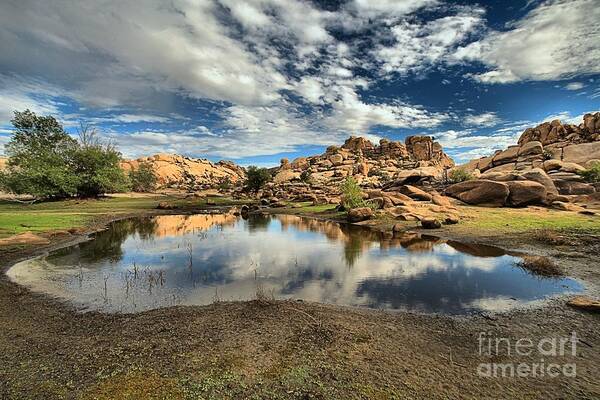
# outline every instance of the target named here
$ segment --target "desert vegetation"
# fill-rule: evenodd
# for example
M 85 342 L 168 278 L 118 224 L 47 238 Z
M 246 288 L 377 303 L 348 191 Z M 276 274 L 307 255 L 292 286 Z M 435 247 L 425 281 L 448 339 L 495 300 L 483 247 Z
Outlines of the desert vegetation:
M 579 173 L 587 182 L 596 183 L 600 183 L 600 161 L 596 161 L 591 163 L 590 167 L 584 170 Z

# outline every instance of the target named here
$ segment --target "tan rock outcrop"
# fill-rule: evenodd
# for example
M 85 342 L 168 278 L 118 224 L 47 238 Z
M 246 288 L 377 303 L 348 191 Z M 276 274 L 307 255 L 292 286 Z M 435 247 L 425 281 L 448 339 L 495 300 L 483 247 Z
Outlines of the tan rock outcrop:
M 526 129 L 519 139 L 517 146 L 511 146 L 505 150 L 496 152 L 493 156 L 473 160 L 462 166 L 469 171 L 476 171 L 481 173 L 480 178 L 506 182 L 513 180 L 531 180 L 543 184 L 549 195 L 578 195 L 594 193 L 596 189 L 593 185 L 585 184 L 579 174 L 591 166 L 594 160 L 600 159 L 600 112 L 584 115 L 583 121 L 580 125 L 564 124 L 557 120 L 541 124 L 536 127 Z
M 406 144 L 382 138 L 377 146 L 365 138 L 352 136 L 340 146 L 329 146 L 324 154 L 299 158 L 290 162 L 282 162 L 281 166 L 274 171 L 276 190 L 290 194 L 287 199 L 296 199 L 307 198 L 309 192 L 319 199 L 325 195 L 331 198 L 339 197 L 339 186 L 347 176 L 351 176 L 363 187 L 380 187 L 387 188 L 394 185 L 399 186 L 405 183 L 431 182 L 443 179 L 445 167 L 453 166 L 453 162 L 443 151 L 441 146 L 429 136 L 414 136 L 407 138 Z M 300 175 L 307 185 L 302 191 L 297 190 Z M 382 199 L 381 204 L 385 207 L 392 200 Z
M 121 166 L 126 172 L 132 169 L 137 169 L 141 163 L 148 163 L 151 167 L 158 179 L 159 186 L 164 188 L 167 187 L 193 189 L 211 187 L 215 187 L 223 181 L 228 181 L 232 183 L 243 181 L 245 178 L 245 170 L 231 162 L 225 161 L 221 161 L 217 163 L 213 163 L 205 159 L 197 159 L 171 154 L 157 154 L 153 156 L 145 157 L 134 160 L 126 160 L 121 163 Z

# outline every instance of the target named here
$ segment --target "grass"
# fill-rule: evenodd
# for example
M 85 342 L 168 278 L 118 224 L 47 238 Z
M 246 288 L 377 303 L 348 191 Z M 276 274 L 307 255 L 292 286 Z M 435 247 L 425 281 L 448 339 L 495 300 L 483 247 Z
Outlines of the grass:
M 29 205 L 0 201 L 0 238 L 28 231 L 37 232 L 83 227 L 92 223 L 96 217 L 109 214 L 114 215 L 135 213 L 154 209 L 159 201 L 165 201 L 182 209 L 204 206 L 208 199 L 200 198 L 180 198 L 164 196 L 133 198 L 124 197 L 86 200 L 70 200 L 55 202 L 46 202 Z M 456 229 L 466 229 L 475 232 L 505 233 L 544 230 L 584 230 L 591 233 L 600 233 L 600 217 L 583 215 L 577 213 L 546 209 L 521 209 L 472 207 L 460 207 L 461 221 Z M 340 220 L 346 213 L 336 211 L 333 204 L 314 205 L 310 202 L 292 203 L 285 209 L 286 213 L 303 215 L 317 215 Z M 212 204 L 223 205 L 237 203 L 227 198 L 214 197 L 209 199 Z
M 467 207 L 460 207 L 459 212 L 462 216 L 460 224 L 461 228 L 472 229 L 505 233 L 530 231 L 543 229 L 566 230 L 584 230 L 590 232 L 600 232 L 600 217 L 594 216 L 588 216 L 576 213 L 547 209 L 533 209 L 529 208 L 523 209 L 501 208 Z
M 173 204 L 182 209 L 201 206 L 206 204 L 207 199 L 193 198 L 187 199 L 163 196 L 152 197 L 132 198 L 123 197 L 98 199 L 79 199 L 51 202 L 45 202 L 28 205 L 4 201 L 0 201 L 0 238 L 28 231 L 41 233 L 49 231 L 83 227 L 92 223 L 97 217 L 109 214 L 113 215 L 126 214 L 155 209 L 159 201 L 164 201 Z M 225 198 L 210 198 L 211 202 L 218 205 L 233 204 L 232 200 Z

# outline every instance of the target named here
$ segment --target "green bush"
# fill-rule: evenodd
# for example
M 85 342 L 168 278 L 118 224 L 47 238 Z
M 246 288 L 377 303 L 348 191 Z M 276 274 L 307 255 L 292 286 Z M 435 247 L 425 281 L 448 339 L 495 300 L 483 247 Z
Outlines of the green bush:
M 271 174 L 268 169 L 264 168 L 260 168 L 255 166 L 249 166 L 247 170 L 247 175 L 246 188 L 251 191 L 257 191 L 262 188 L 265 184 L 271 180 Z
M 592 183 L 600 183 L 600 161 L 596 161 L 598 162 L 591 163 L 593 164 L 587 169 L 579 173 L 579 175 L 583 177 L 585 181 Z
M 4 189 L 17 194 L 28 194 L 40 199 L 56 199 L 74 196 L 96 196 L 104 193 L 126 190 L 128 181 L 119 165 L 121 159 L 120 154 L 111 145 L 102 143 L 97 138 L 94 131 L 82 126 L 79 141 L 71 137 L 52 116 L 39 116 L 28 110 L 22 112 L 16 112 L 12 122 L 15 129 L 12 137 L 6 146 L 6 152 L 9 157 L 7 169 L 0 178 L 0 183 Z
M 229 176 L 227 176 L 219 180 L 218 187 L 219 190 L 224 191 L 230 190 L 233 186 L 233 184 Z
M 310 183 L 311 181 L 311 172 L 308 170 L 306 170 L 302 172 L 300 176 L 300 180 L 305 183 Z
M 139 163 L 138 169 L 133 169 L 129 171 L 129 178 L 132 190 L 136 192 L 151 192 L 156 189 L 157 183 L 157 178 L 154 172 L 150 163 L 146 162 Z
M 368 206 L 364 200 L 363 201 L 362 192 L 356 180 L 352 176 L 348 176 L 342 184 L 340 188 L 342 193 L 342 204 L 346 210 L 354 208 Z
M 450 182 L 454 183 L 465 182 L 463 181 L 473 180 L 474 176 L 468 171 L 463 167 L 459 167 L 450 171 L 449 176 L 449 178 Z

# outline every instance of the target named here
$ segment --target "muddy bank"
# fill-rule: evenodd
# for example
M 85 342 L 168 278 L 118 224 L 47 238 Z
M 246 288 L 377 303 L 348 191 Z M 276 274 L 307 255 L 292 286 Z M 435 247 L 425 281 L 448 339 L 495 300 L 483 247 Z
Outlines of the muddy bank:
M 173 307 L 130 315 L 78 313 L 70 306 L 33 293 L 10 282 L 3 273 L 0 280 L 0 398 L 193 398 L 197 397 L 232 398 L 246 397 L 293 398 L 389 398 L 393 396 L 415 398 L 597 398 L 600 394 L 599 380 L 600 316 L 566 307 L 563 300 L 552 301 L 543 308 L 469 317 L 453 317 L 369 310 L 295 302 L 273 301 L 216 304 L 200 307 Z M 577 364 L 577 376 L 502 378 L 484 378 L 477 375 L 479 363 L 508 362 L 540 363 L 540 354 L 521 357 L 501 353 L 490 356 L 479 354 L 478 337 L 481 331 L 514 341 L 523 337 L 537 342 L 546 337 L 569 337 L 574 330 L 581 341 L 576 346 L 576 356 L 567 355 L 556 360 L 560 364 Z M 595 286 L 598 281 L 599 261 L 583 247 L 562 245 L 568 256 L 558 257 L 551 246 L 542 245 L 526 237 L 477 237 L 436 230 L 437 235 L 468 241 L 481 242 L 553 256 L 568 274 Z M 50 244 L 31 248 L 16 248 L 1 252 L 2 271 L 17 261 L 86 238 L 80 233 L 49 236 Z M 89 230 L 102 228 L 112 217 L 105 217 Z

